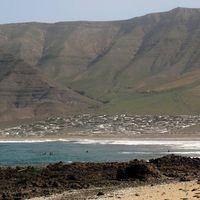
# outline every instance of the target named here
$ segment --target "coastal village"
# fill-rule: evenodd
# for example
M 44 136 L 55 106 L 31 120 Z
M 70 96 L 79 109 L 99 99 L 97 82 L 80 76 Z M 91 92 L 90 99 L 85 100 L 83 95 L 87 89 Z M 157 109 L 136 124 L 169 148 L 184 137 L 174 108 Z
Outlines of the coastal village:
M 28 136 L 44 136 L 71 135 L 104 135 L 122 135 L 129 136 L 141 134 L 172 134 L 178 131 L 200 124 L 200 116 L 192 116 L 188 115 L 180 116 L 155 116 L 149 115 L 141 116 L 137 115 L 131 116 L 123 114 L 124 115 L 113 115 L 115 116 L 103 115 L 96 116 L 89 114 L 84 114 L 80 115 L 72 116 L 66 118 L 60 117 L 51 117 L 45 120 L 36 122 L 29 124 L 23 125 L 7 128 L 0 129 L 0 136 L 17 136 L 21 137 Z

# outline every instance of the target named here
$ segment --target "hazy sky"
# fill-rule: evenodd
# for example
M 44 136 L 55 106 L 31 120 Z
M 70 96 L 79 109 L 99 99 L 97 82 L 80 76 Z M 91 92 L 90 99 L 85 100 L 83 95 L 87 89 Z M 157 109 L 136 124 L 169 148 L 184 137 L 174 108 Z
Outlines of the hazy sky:
M 148 13 L 169 10 L 176 7 L 187 7 L 200 8 L 200 0 L 0 0 L 0 23 L 26 22 L 28 21 L 51 22 L 63 21 L 86 20 L 97 20 L 95 21 L 104 20 L 113 20 L 126 19 L 131 18 L 136 16 L 140 16 Z

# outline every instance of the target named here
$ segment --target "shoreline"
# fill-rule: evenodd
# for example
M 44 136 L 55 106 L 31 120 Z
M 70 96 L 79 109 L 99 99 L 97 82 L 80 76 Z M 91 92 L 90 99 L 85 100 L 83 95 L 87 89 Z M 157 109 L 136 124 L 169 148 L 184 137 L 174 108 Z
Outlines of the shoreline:
M 36 166 L 47 165 L 51 163 L 55 163 L 61 161 L 64 163 L 87 162 L 97 162 L 99 163 L 107 161 L 114 162 L 129 161 L 133 159 L 142 159 L 146 160 L 172 154 L 194 158 L 200 158 L 200 138 L 176 137 L 156 137 L 152 138 L 142 137 L 138 138 L 112 137 L 82 137 L 79 136 L 75 137 L 65 137 L 63 140 L 59 137 L 51 137 L 11 138 L 4 138 L 0 143 L 1 148 L 6 148 L 9 150 L 2 151 L 1 160 L 1 166 L 24 166 L 31 165 Z M 17 153 L 13 158 L 13 151 Z M 19 161 L 17 158 L 18 156 L 22 158 Z

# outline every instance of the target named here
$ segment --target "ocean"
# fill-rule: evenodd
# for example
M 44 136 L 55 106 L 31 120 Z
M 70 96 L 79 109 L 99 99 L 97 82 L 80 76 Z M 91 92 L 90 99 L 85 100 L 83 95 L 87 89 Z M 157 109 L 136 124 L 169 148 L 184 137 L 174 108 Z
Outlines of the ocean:
M 0 165 L 3 166 L 30 165 L 40 165 L 57 162 L 61 161 L 66 163 L 77 162 L 101 162 L 122 161 L 126 161 L 136 159 L 143 159 L 147 160 L 171 154 L 194 157 L 200 157 L 200 141 L 195 139 L 191 140 L 184 140 L 160 139 L 152 140 L 148 139 L 142 140 L 89 140 L 85 139 L 81 140 L 63 140 L 51 140 L 31 141 L 27 140 L 21 141 L 0 141 Z

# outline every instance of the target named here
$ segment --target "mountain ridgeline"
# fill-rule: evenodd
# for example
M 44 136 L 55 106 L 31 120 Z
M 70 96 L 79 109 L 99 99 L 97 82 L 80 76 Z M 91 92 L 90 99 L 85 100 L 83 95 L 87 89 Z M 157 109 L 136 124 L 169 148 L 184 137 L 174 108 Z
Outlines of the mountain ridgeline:
M 177 8 L 169 12 L 152 14 L 123 21 L 105 22 L 65 22 L 52 24 L 38 23 L 31 23 L 0 25 L 0 121 L 7 121 L 19 119 L 30 119 L 46 117 L 52 115 L 62 115 L 80 112 L 119 113 L 144 114 L 200 114 L 200 9 Z

